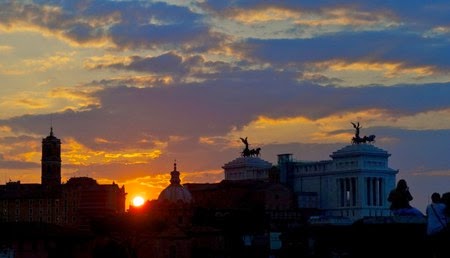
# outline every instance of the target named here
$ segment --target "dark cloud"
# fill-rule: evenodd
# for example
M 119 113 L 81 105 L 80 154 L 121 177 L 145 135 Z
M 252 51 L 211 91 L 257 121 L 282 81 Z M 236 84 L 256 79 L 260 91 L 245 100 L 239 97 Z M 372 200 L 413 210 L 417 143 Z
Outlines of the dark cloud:
M 120 24 L 122 25 L 117 25 L 111 28 L 109 32 L 115 44 L 121 47 L 130 48 L 148 48 L 153 49 L 160 45 L 166 45 L 171 48 L 176 48 L 184 43 L 188 44 L 195 43 L 197 37 L 208 33 L 208 28 L 200 26 L 194 27 L 187 27 L 181 24 L 173 25 L 150 25 Z
M 447 26 L 450 22 L 450 18 L 448 14 L 450 10 L 450 6 L 446 0 L 441 0 L 429 2 L 417 1 L 411 1 L 406 4 L 400 1 L 378 0 L 380 1 L 368 1 L 360 2 L 358 6 L 368 11 L 379 9 L 380 10 L 389 10 L 396 14 L 405 26 L 411 29 L 428 30 L 433 27 L 445 25 Z
M 308 12 L 308 10 L 319 11 L 325 7 L 351 7 L 369 12 L 375 10 L 392 12 L 399 17 L 400 27 L 387 27 L 374 32 L 361 31 L 332 33 L 309 39 L 273 39 L 265 40 L 249 39 L 241 50 L 249 50 L 248 57 L 252 60 L 266 61 L 277 65 L 334 59 L 380 61 L 406 61 L 407 65 L 441 65 L 448 70 L 450 57 L 448 37 L 424 37 L 425 33 L 438 26 L 449 26 L 448 6 L 443 0 L 425 4 L 417 2 L 406 5 L 389 1 L 368 1 L 364 2 L 342 1 L 338 3 L 326 1 L 308 2 L 288 1 L 254 1 L 234 2 L 230 4 L 212 1 L 199 6 L 218 12 L 224 12 L 230 8 L 238 7 L 250 9 L 260 5 L 293 8 Z M 33 4 L 6 2 L 0 4 L 0 22 L 7 26 L 14 27 L 16 22 L 25 23 L 53 31 L 81 44 L 103 40 L 111 40 L 120 48 L 174 49 L 198 53 L 214 49 L 218 50 L 231 41 L 230 37 L 210 27 L 204 14 L 195 13 L 190 8 L 158 2 L 157 3 L 128 1 L 99 1 L 37 1 Z M 44 7 L 48 5 L 59 6 L 61 10 Z M 416 28 L 420 24 L 425 28 Z
M 193 78 L 201 80 L 212 80 L 222 78 L 238 77 L 241 75 L 237 72 L 242 69 L 225 62 L 217 61 L 206 61 L 203 57 L 199 55 L 184 57 L 173 52 L 169 52 L 158 56 L 150 57 L 144 57 L 134 56 L 130 57 L 131 63 L 98 64 L 91 69 L 103 69 L 108 68 L 112 69 L 136 71 L 145 74 L 156 76 L 146 80 L 141 77 L 134 80 L 130 78 L 115 81 L 107 80 L 96 82 L 102 84 L 119 86 L 122 82 L 122 85 L 138 85 L 151 86 L 164 85 L 165 76 L 170 76 L 171 80 L 178 82 Z
M 92 40 L 92 39 L 101 38 L 104 36 L 102 30 L 94 28 L 94 27 L 86 23 L 84 24 L 75 24 L 67 29 L 65 33 L 67 37 L 72 39 L 80 43 L 86 43 Z
M 131 57 L 132 61 L 128 64 L 119 63 L 107 65 L 99 65 L 94 68 L 111 68 L 129 70 L 137 71 L 141 72 L 162 74 L 175 75 L 179 76 L 187 73 L 190 67 L 195 67 L 194 62 L 191 62 L 192 58 L 190 58 L 183 63 L 182 57 L 171 52 L 155 57 L 147 57 L 143 58 L 138 56 Z
M 181 67 L 182 59 L 181 57 L 172 53 L 168 53 L 154 58 L 145 58 L 135 57 L 134 59 L 128 67 L 133 70 L 140 71 L 149 71 L 159 73 L 171 73 L 184 72 L 186 68 Z
M 119 48 L 147 48 L 151 49 L 160 48 L 164 49 L 177 48 L 189 51 L 202 51 L 218 47 L 225 37 L 216 32 L 211 32 L 208 26 L 202 22 L 203 17 L 186 7 L 177 6 L 159 2 L 155 3 L 146 2 L 91 1 L 35 1 L 35 3 L 22 3 L 12 2 L 0 3 L 0 22 L 7 26 L 14 27 L 16 23 L 26 24 L 55 32 L 81 44 L 111 39 Z M 53 6 L 58 8 L 47 8 Z
M 263 1 L 255 0 L 221 1 L 209 0 L 203 1 L 200 5 L 205 9 L 218 14 L 225 13 L 231 9 L 235 8 L 252 9 L 264 6 L 269 6 L 286 8 L 292 10 L 300 10 L 304 12 L 313 12 L 320 13 L 323 9 L 330 8 L 351 8 L 357 10 L 368 12 L 389 12 L 405 25 L 417 28 L 428 29 L 440 25 L 446 25 L 450 22 L 450 18 L 448 14 L 450 7 L 447 0 L 430 1 L 426 2 L 422 1 L 410 1 L 406 4 L 401 1 L 380 0 L 352 1 L 354 0 L 333 1 L 328 0 L 306 1 L 298 1 L 294 0 L 286 1 L 269 0 Z
M 261 115 L 277 118 L 293 116 L 306 116 L 313 119 L 347 111 L 352 112 L 374 108 L 389 110 L 393 116 L 449 108 L 450 84 L 433 84 L 421 86 L 401 85 L 391 87 L 377 86 L 361 88 L 344 88 L 324 87 L 283 79 L 282 74 L 250 73 L 243 77 L 239 76 L 202 83 L 163 87 L 144 88 L 124 87 L 109 87 L 94 94 L 99 99 L 102 106 L 83 111 L 70 110 L 50 115 L 26 115 L 9 119 L 0 120 L 0 125 L 10 126 L 14 132 L 26 134 L 48 135 L 51 120 L 55 135 L 62 139 L 63 151 L 68 138 L 74 138 L 91 149 L 109 152 L 121 152 L 135 148 L 141 150 L 156 148 L 154 141 L 165 141 L 169 144 L 161 156 L 135 164 L 119 161 L 105 164 L 75 165 L 63 160 L 63 174 L 66 178 L 72 176 L 87 176 L 117 180 L 124 180 L 169 172 L 175 158 L 186 173 L 210 170 L 220 170 L 224 164 L 239 156 L 242 146 L 229 147 L 229 142 L 221 141 L 220 136 L 226 135 L 234 127 L 242 127 Z M 376 145 L 391 153 L 390 166 L 407 174 L 419 172 L 448 169 L 448 159 L 450 130 L 433 130 L 415 131 L 398 128 L 364 128 L 363 135 L 377 134 Z M 276 154 L 292 153 L 297 160 L 328 160 L 331 153 L 346 144 L 304 144 L 300 143 L 274 144 L 261 143 L 262 158 L 276 164 Z M 15 169 L 34 168 L 38 174 L 39 164 L 0 159 L 0 168 Z M 18 139 L 8 138 L 1 139 L 1 144 L 35 141 L 39 146 L 41 139 L 21 135 Z M 202 143 L 199 137 L 211 136 L 214 143 Z M 98 142 L 95 138 L 102 138 L 108 142 Z M 220 140 L 214 141 L 215 136 Z M 177 140 L 170 137 L 177 136 Z
M 21 144 L 42 140 L 39 138 L 33 137 L 25 135 L 20 135 L 16 137 L 1 137 L 0 140 L 0 144 L 4 145 Z
M 301 116 L 316 119 L 338 113 L 372 109 L 383 109 L 395 116 L 403 114 L 410 115 L 421 112 L 444 109 L 449 107 L 450 88 L 448 84 L 432 84 L 421 86 L 401 85 L 389 87 L 377 86 L 358 88 L 345 88 L 325 87 L 283 79 L 282 74 L 250 73 L 243 77 L 214 80 L 202 83 L 173 86 L 145 88 L 123 87 L 107 88 L 96 93 L 94 97 L 99 99 L 102 106 L 83 111 L 69 111 L 51 115 L 27 115 L 0 121 L 0 125 L 9 125 L 16 131 L 32 132 L 43 135 L 48 133 L 49 121 L 53 119 L 57 133 L 62 130 L 64 135 L 74 137 L 82 143 L 95 149 L 107 146 L 112 149 L 122 149 L 126 147 L 144 147 L 151 148 L 154 140 L 167 140 L 171 136 L 194 138 L 205 136 L 215 136 L 227 134 L 232 128 L 240 128 L 262 115 L 275 118 Z M 96 138 L 102 138 L 111 143 L 94 143 Z
M 0 153 L 0 169 L 16 169 L 20 170 L 25 169 L 36 169 L 40 168 L 40 164 L 32 162 L 21 161 L 11 160 L 5 160 L 3 154 Z
M 282 64 L 326 61 L 336 59 L 351 61 L 384 62 L 405 62 L 405 66 L 416 66 L 425 65 L 438 66 L 446 69 L 450 69 L 450 46 L 447 39 L 443 38 L 425 38 L 421 36 L 395 30 L 395 31 L 349 33 L 340 33 L 307 39 L 271 39 L 267 40 L 255 39 L 250 39 L 245 43 L 251 46 L 247 53 L 251 59 L 276 64 Z

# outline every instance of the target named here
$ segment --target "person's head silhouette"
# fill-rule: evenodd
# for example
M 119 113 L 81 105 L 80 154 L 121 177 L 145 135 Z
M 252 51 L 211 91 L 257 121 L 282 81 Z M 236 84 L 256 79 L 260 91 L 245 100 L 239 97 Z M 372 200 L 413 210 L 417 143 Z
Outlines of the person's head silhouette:
M 431 199 L 433 203 L 437 203 L 441 202 L 441 195 L 439 193 L 435 192 L 431 195 Z
M 397 190 L 407 190 L 408 188 L 406 180 L 402 179 L 400 179 L 397 184 Z

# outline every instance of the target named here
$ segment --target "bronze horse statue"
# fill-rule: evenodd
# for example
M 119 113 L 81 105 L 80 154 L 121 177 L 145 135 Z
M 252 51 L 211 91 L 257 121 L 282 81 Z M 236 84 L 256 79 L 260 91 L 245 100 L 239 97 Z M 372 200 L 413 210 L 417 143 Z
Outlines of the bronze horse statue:
M 241 153 L 243 157 L 251 157 L 256 156 L 254 157 L 259 157 L 261 148 L 257 147 L 259 148 L 253 149 L 244 149 Z
M 259 147 L 255 149 L 251 149 L 250 152 L 250 156 L 254 156 L 258 157 L 260 154 L 261 147 L 260 149 Z
M 245 157 L 250 157 L 254 156 L 258 157 L 260 154 L 260 152 L 261 148 L 251 149 L 248 148 L 249 144 L 247 138 L 247 137 L 239 139 L 245 144 L 245 148 L 244 149 L 241 153 L 242 156 Z
M 375 135 L 371 135 L 362 137 L 360 137 L 360 129 L 362 128 L 359 122 L 355 123 L 351 122 L 351 123 L 355 129 L 355 135 L 352 139 L 352 143 L 355 144 L 366 143 L 370 143 L 375 142 Z
M 353 137 L 352 139 L 352 143 L 356 144 L 363 143 L 367 143 L 365 142 L 370 143 L 375 142 L 375 137 L 377 136 L 373 135 L 368 135 L 370 136 L 365 136 L 361 138 L 362 137 Z

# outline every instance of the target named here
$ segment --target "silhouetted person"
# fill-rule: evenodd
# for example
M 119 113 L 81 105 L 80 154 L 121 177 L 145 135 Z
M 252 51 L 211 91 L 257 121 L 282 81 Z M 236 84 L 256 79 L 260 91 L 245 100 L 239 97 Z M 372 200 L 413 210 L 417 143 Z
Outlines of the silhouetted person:
M 441 201 L 441 197 L 439 193 L 434 192 L 431 196 L 431 203 L 427 205 L 426 211 L 427 219 L 427 234 L 432 252 L 433 254 L 432 258 L 439 257 L 446 257 L 443 252 L 445 249 L 444 243 L 445 239 L 445 231 L 447 227 L 447 218 L 445 214 L 446 205 Z
M 417 208 L 410 206 L 410 202 L 413 198 L 409 190 L 406 180 L 400 179 L 397 183 L 397 187 L 390 192 L 388 197 L 388 201 L 391 202 L 390 208 L 394 215 L 399 216 L 424 216 Z
M 445 215 L 446 204 L 442 203 L 440 194 L 435 192 L 431 196 L 431 201 L 432 201 L 429 205 L 428 204 L 426 209 L 427 221 L 427 234 L 429 235 L 433 235 L 442 231 L 447 225 L 447 219 Z
M 446 192 L 442 194 L 441 198 L 441 202 L 445 204 L 446 206 L 445 213 L 448 219 L 450 216 L 450 192 Z

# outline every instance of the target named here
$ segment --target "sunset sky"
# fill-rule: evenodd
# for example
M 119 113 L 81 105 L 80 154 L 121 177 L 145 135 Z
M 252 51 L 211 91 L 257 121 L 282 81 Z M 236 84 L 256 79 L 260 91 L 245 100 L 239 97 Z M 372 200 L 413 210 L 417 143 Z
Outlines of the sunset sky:
M 63 182 L 71 177 L 90 176 L 102 183 L 125 185 L 128 206 L 134 196 L 141 195 L 147 199 L 155 199 L 168 184 L 175 159 L 183 182 L 218 182 L 224 178 L 222 166 L 240 155 L 244 146 L 239 138 L 247 136 L 251 148 L 261 147 L 261 158 L 276 164 L 277 154 L 292 153 L 298 160 L 328 160 L 331 153 L 349 144 L 355 131 L 350 122 L 361 122 L 361 135 L 376 134 L 375 145 L 391 153 L 389 167 L 400 170 L 397 179 L 405 178 L 415 199 L 413 204 L 423 211 L 432 192 L 450 192 L 450 4 L 446 1 L 201 1 L 108 1 L 104 0 L 56 1 L 0 1 L 0 184 L 10 180 L 25 183 L 40 183 L 41 142 L 53 126 L 55 135 L 62 140 L 62 170 Z

